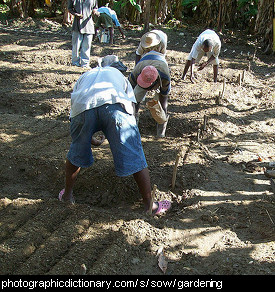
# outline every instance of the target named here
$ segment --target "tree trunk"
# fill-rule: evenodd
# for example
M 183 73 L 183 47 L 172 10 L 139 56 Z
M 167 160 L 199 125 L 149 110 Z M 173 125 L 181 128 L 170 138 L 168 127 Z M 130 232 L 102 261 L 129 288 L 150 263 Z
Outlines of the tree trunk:
M 144 24 L 143 33 L 147 32 L 149 31 L 150 15 L 150 10 L 151 0 L 145 0 L 144 5 L 145 3 L 144 16 Z
M 35 9 L 35 0 L 11 0 L 9 3 L 10 12 L 12 17 L 18 17 L 22 18 L 33 17 L 35 13 L 34 7 Z
M 273 30 L 272 28 L 273 24 L 274 4 L 274 0 L 259 0 L 258 7 L 258 12 L 256 20 L 255 28 L 255 32 L 259 39 L 258 40 L 262 47 L 265 53 L 270 53 L 272 50 L 272 45 L 273 35 L 272 37 Z
M 182 1 L 180 0 L 175 0 L 175 3 L 176 9 L 174 13 L 174 17 L 178 20 L 182 19 Z
M 203 20 L 205 24 L 205 27 L 210 28 L 216 28 L 220 32 L 226 27 L 224 26 L 229 26 L 234 27 L 236 24 L 237 1 L 238 0 L 227 1 L 229 0 L 200 0 L 197 13 L 199 18 Z
M 74 18 L 72 14 L 70 14 L 70 12 L 68 10 L 67 4 L 67 0 L 62 0 L 61 7 L 63 14 L 62 24 L 66 26 L 69 25 L 71 25 L 73 21 L 73 17 Z

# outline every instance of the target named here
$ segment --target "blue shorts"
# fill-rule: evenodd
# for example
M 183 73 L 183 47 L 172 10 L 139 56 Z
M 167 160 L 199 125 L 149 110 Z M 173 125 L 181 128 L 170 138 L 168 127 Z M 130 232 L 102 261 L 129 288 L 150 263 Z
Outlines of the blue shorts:
M 71 132 L 72 142 L 67 157 L 72 164 L 79 167 L 88 167 L 92 165 L 94 161 L 91 148 L 91 141 L 93 134 L 99 131 L 103 132 L 109 143 L 114 162 L 116 174 L 119 176 L 127 176 L 140 171 L 147 167 L 147 164 L 142 146 L 141 139 L 134 115 L 128 114 L 124 109 L 121 104 L 117 103 L 118 104 L 108 104 L 85 111 L 71 119 L 70 132 Z

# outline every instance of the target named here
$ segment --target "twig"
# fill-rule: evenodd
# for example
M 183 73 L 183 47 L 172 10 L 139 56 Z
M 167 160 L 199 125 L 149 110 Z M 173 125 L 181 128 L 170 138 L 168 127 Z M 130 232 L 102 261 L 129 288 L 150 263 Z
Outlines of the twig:
M 201 128 L 201 125 L 198 129 L 197 136 L 197 141 L 199 144 L 200 140 Z
M 172 183 L 172 189 L 174 189 L 175 185 L 177 170 L 177 166 L 178 168 L 179 161 L 182 156 L 182 149 L 179 154 L 178 152 L 175 163 L 173 170 Z
M 225 79 L 224 77 L 223 84 L 223 88 L 221 93 L 219 90 L 219 94 L 216 99 L 216 104 L 219 104 L 217 105 L 221 104 L 221 102 L 224 96 L 225 88 Z
M 252 60 L 255 61 L 257 49 L 257 46 L 255 46 L 255 48 Z
M 243 70 L 242 75 L 242 82 L 244 82 L 245 74 L 245 70 Z
M 157 185 L 154 185 L 151 195 L 151 199 L 149 211 L 148 213 L 151 215 L 152 215 L 152 206 L 155 199 L 155 195 L 157 187 Z
M 224 96 L 225 88 L 225 84 L 226 82 L 224 77 L 223 84 L 223 90 L 222 88 L 221 100 Z
M 266 209 L 265 209 L 268 216 L 272 224 L 274 225 L 274 223 L 270 215 L 269 214 L 268 210 Z
M 204 116 L 203 128 L 204 132 L 206 129 L 208 117 L 205 115 Z
M 239 74 L 238 77 L 238 82 L 240 86 L 242 85 L 242 81 L 241 74 Z

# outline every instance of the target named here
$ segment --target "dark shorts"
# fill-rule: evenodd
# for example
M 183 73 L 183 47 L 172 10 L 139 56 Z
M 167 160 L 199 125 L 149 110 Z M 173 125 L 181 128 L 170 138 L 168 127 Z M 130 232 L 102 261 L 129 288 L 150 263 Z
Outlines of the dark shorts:
M 101 13 L 97 20 L 96 25 L 95 23 L 95 27 L 99 28 L 102 24 L 105 28 L 109 28 L 114 26 L 112 19 L 110 16 L 104 13 Z
M 107 104 L 93 109 L 87 110 L 72 118 L 70 127 L 72 142 L 67 157 L 72 164 L 79 167 L 88 167 L 93 164 L 94 161 L 91 148 L 91 141 L 93 134 L 99 131 L 102 131 L 109 142 L 114 162 L 116 174 L 119 176 L 127 176 L 138 172 L 147 167 L 147 165 L 141 141 L 141 139 L 134 115 L 129 115 L 120 104 Z

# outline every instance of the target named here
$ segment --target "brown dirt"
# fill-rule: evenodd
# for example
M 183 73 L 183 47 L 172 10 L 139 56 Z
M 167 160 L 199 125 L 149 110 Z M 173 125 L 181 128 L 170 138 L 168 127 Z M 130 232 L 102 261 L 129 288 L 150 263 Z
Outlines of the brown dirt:
M 274 239 L 275 216 L 274 195 L 269 180 L 264 174 L 264 169 L 269 167 L 269 161 L 275 161 L 274 131 L 275 125 L 274 56 L 264 56 L 256 46 L 252 37 L 229 31 L 222 35 L 221 66 L 217 85 L 212 83 L 212 68 L 208 67 L 197 73 L 197 84 L 181 80 L 184 63 L 194 40 L 202 29 L 195 26 L 186 27 L 179 30 L 165 29 L 169 39 L 167 59 L 171 69 L 172 87 L 169 103 L 170 118 L 166 138 L 156 139 L 156 126 L 147 109 L 143 106 L 140 119 L 140 132 L 149 167 L 152 183 L 157 185 L 156 198 L 172 200 L 172 209 L 164 216 L 151 218 L 144 214 L 140 196 L 132 177 L 122 178 L 116 177 L 107 141 L 100 148 L 93 148 L 96 160 L 93 166 L 81 171 L 74 191 L 77 204 L 68 207 L 56 199 L 64 184 L 64 162 L 70 143 L 69 127 L 70 93 L 75 82 L 84 70 L 70 66 L 71 46 L 71 28 L 63 28 L 53 20 L 34 21 L 28 18 L 25 22 L 13 22 L 10 26 L 0 25 L 0 63 L 1 67 L 0 108 L 1 131 L 0 214 L 0 275 L 33 274 L 40 275 L 83 274 L 83 264 L 87 274 L 162 275 L 163 271 L 158 266 L 158 251 L 162 248 L 168 263 L 166 275 L 213 275 L 274 274 Z M 123 41 L 116 30 L 117 39 L 115 45 L 93 43 L 91 65 L 96 66 L 97 58 L 109 54 L 117 54 L 128 67 L 128 75 L 134 64 L 135 52 L 141 33 L 137 26 L 126 30 L 127 39 Z M 182 150 L 182 155 L 178 163 L 175 188 L 171 187 L 173 170 L 177 156 Z M 225 79 L 225 91 L 221 104 L 216 104 L 216 99 Z M 238 76 L 244 72 L 244 81 L 239 85 Z M 206 127 L 203 126 L 204 117 L 208 117 Z

